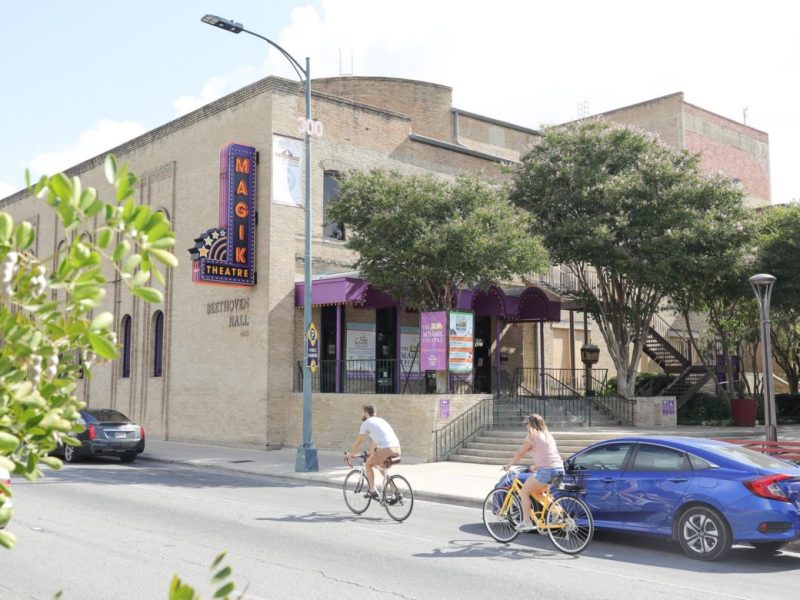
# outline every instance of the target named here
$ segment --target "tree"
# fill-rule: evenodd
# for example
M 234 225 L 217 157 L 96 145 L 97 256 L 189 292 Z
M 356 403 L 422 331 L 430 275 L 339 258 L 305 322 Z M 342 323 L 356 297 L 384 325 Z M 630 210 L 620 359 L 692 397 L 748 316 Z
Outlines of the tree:
M 650 321 L 664 301 L 672 283 L 680 280 L 707 256 L 708 249 L 715 247 L 714 240 L 705 235 L 741 209 L 741 192 L 724 180 L 701 175 L 698 155 L 672 150 L 653 135 L 598 119 L 593 119 L 543 130 L 542 140 L 525 155 L 515 173 L 511 194 L 514 203 L 532 212 L 535 218 L 534 233 L 540 235 L 554 260 L 567 266 L 579 282 L 579 297 L 593 316 L 604 339 L 617 372 L 617 392 L 628 398 L 634 395 L 635 381 Z
M 349 232 L 346 246 L 358 253 L 355 266 L 373 286 L 404 302 L 409 307 L 421 310 L 450 309 L 456 304 L 458 290 L 468 286 L 481 286 L 510 279 L 516 275 L 547 267 L 547 256 L 538 238 L 528 235 L 531 224 L 529 216 L 512 206 L 500 191 L 475 177 L 461 176 L 452 181 L 441 180 L 429 175 L 404 175 L 375 170 L 368 173 L 350 172 L 342 179 L 339 198 L 330 208 L 328 220 L 345 224 Z
M 72 434 L 82 431 L 78 410 L 84 405 L 75 396 L 76 380 L 82 374 L 89 377 L 94 362 L 113 360 L 117 355 L 116 335 L 111 328 L 116 319 L 111 312 L 94 312 L 102 307 L 107 279 L 103 267 L 113 269 L 133 294 L 148 302 L 162 302 L 162 292 L 147 286 L 153 276 L 164 284 L 158 263 L 174 268 L 178 262 L 169 250 L 176 241 L 165 215 L 135 203 L 136 177 L 110 157 L 105 162 L 106 177 L 116 190 L 116 202 L 104 203 L 93 188 L 83 188 L 80 179 L 61 174 L 41 178 L 30 190 L 53 208 L 71 241 L 54 256 L 39 258 L 31 251 L 36 233 L 28 221 L 14 224 L 11 216 L 0 211 L 0 423 L 0 467 L 34 481 L 41 473 L 40 464 L 59 469 L 61 461 L 48 455 L 59 443 L 79 445 Z M 14 535 L 4 531 L 0 533 L 0 544 L 10 548 L 14 544 Z M 0 506 L 0 524 L 11 519 L 10 509 Z M 56 265 L 52 272 L 47 272 L 50 264 Z
M 800 263 L 800 204 L 790 204 L 772 207 L 763 212 L 759 221 L 759 230 L 755 266 L 752 273 L 760 272 L 769 273 L 777 278 L 772 297 L 771 313 L 773 356 L 786 375 L 791 393 L 797 393 L 800 380 L 800 273 L 797 268 Z

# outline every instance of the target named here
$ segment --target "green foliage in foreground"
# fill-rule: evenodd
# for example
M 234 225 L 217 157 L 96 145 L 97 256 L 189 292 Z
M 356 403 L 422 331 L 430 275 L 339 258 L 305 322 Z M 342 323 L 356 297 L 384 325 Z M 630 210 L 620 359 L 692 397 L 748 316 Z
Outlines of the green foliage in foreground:
M 159 265 L 174 267 L 178 262 L 169 249 L 175 244 L 175 236 L 164 214 L 136 204 L 134 200 L 137 178 L 110 156 L 105 163 L 105 174 L 117 197 L 110 204 L 101 200 L 95 188 L 84 188 L 79 178 L 61 174 L 42 178 L 30 188 L 32 193 L 52 207 L 64 229 L 68 241 L 53 255 L 41 258 L 33 253 L 36 231 L 26 220 L 15 224 L 10 214 L 0 212 L 0 415 L 0 467 L 34 481 L 41 473 L 40 464 L 59 469 L 61 461 L 47 455 L 60 443 L 78 445 L 72 434 L 82 431 L 78 410 L 83 406 L 75 394 L 77 378 L 89 375 L 92 364 L 115 359 L 118 352 L 113 313 L 99 311 L 103 304 L 109 272 L 125 282 L 130 292 L 147 302 L 161 302 L 162 292 L 149 286 L 152 276 L 164 284 Z M 16 540 L 10 532 L 0 530 L 0 545 L 11 548 Z M 9 522 L 12 510 L 3 507 L 0 493 L 0 525 Z

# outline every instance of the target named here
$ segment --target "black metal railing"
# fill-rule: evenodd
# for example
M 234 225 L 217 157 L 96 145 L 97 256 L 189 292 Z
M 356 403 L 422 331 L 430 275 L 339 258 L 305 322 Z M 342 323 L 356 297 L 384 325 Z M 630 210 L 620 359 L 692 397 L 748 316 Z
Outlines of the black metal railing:
M 439 429 L 434 431 L 434 449 L 435 461 L 444 460 L 450 454 L 483 430 L 493 425 L 494 399 L 488 398 L 481 401 Z
M 609 415 L 616 419 L 622 425 L 633 425 L 634 421 L 634 413 L 636 402 L 634 399 L 628 399 L 617 394 L 615 390 L 610 390 L 606 379 L 602 379 L 593 378 L 592 384 L 592 388 L 598 390 L 597 394 L 590 397 L 593 406 L 602 413 Z
M 649 327 L 654 331 L 664 340 L 675 348 L 690 365 L 693 362 L 692 355 L 692 347 L 690 342 L 681 332 L 676 329 L 658 314 L 654 314 Z
M 608 369 L 592 369 L 588 387 L 585 369 L 565 369 L 547 368 L 543 369 L 524 367 L 518 367 L 513 374 L 511 396 L 542 396 L 553 398 L 590 395 L 599 391 L 598 381 L 602 382 L 601 386 L 605 385 Z
M 419 371 L 416 362 L 408 365 L 394 359 L 354 360 L 333 360 L 320 360 L 316 373 L 311 373 L 311 385 L 313 393 L 384 394 L 424 394 L 430 392 L 426 388 L 425 373 Z M 474 378 L 472 373 L 451 373 L 447 379 L 447 393 L 456 394 L 475 394 Z M 297 361 L 294 380 L 294 392 L 301 392 L 303 387 L 303 361 Z

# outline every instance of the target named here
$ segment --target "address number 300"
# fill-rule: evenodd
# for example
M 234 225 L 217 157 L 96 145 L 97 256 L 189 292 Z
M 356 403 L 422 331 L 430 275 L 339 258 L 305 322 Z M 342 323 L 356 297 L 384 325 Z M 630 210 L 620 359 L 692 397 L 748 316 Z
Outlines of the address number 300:
M 323 137 L 323 125 L 321 121 L 310 119 L 306 119 L 303 117 L 297 117 L 298 131 L 301 134 L 306 134 L 317 137 Z

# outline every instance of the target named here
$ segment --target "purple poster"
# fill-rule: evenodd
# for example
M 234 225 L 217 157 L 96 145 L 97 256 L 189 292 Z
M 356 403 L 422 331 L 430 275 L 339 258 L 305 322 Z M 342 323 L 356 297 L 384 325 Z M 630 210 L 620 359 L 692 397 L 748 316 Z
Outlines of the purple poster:
M 420 356 L 419 367 L 421 371 L 446 371 L 447 349 L 447 312 L 441 311 L 439 312 L 421 312 L 420 317 Z
M 440 401 L 440 419 L 450 419 L 450 408 L 449 399 L 443 398 Z

